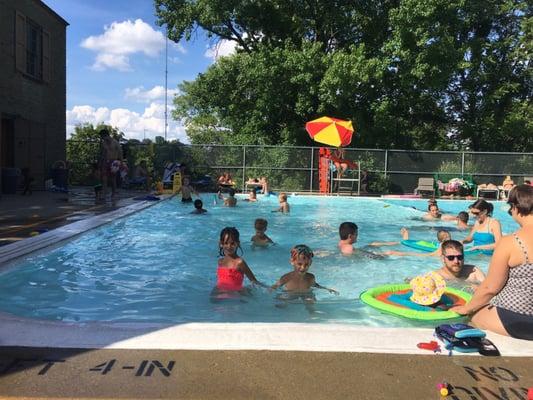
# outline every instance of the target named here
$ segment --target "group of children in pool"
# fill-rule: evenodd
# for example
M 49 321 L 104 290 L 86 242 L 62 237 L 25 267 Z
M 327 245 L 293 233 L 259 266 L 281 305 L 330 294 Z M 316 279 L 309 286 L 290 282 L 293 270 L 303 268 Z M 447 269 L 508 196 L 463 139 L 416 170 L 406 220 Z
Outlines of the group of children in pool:
M 394 255 L 437 256 L 442 258 L 443 264 L 441 268 L 409 280 L 413 292 L 410 300 L 417 304 L 435 307 L 442 307 L 440 300 L 442 293 L 443 282 L 447 280 L 459 280 L 477 284 L 486 277 L 478 267 L 464 264 L 464 252 L 463 243 L 474 241 L 475 248 L 491 250 L 501 235 L 500 223 L 491 217 L 493 206 L 484 200 L 478 200 L 470 206 L 470 213 L 478 219 L 472 227 L 468 225 L 469 214 L 463 211 L 456 216 L 441 213 L 435 200 L 429 200 L 428 211 L 423 217 L 424 220 L 456 221 L 458 230 L 470 230 L 470 234 L 460 242 L 452 239 L 450 233 L 444 229 L 438 229 L 437 238 L 440 245 L 436 251 L 428 253 L 401 252 L 393 250 L 377 253 L 354 247 L 358 234 L 358 226 L 352 222 L 343 222 L 339 227 L 339 237 L 338 248 L 342 255 L 351 255 L 359 252 L 363 254 L 374 256 Z M 220 232 L 219 245 L 220 257 L 217 270 L 217 283 L 212 295 L 217 296 L 221 293 L 246 291 L 243 285 L 245 275 L 253 284 L 268 287 L 258 281 L 244 259 L 237 254 L 240 247 L 240 234 L 235 227 L 226 227 Z M 315 302 L 311 289 L 316 288 L 324 289 L 334 294 L 339 294 L 336 290 L 325 287 L 317 283 L 314 275 L 308 272 L 314 256 L 313 251 L 306 245 L 300 243 L 291 249 L 290 262 L 294 270 L 284 275 L 269 288 L 273 290 L 283 287 L 286 295 L 296 296 L 306 303 Z M 254 222 L 255 234 L 251 239 L 252 246 L 266 247 L 274 242 L 266 234 L 268 223 L 266 219 L 258 218 Z M 272 212 L 290 213 L 290 209 L 285 192 L 279 194 L 278 199 L 280 207 Z M 218 193 L 217 198 L 223 198 L 225 206 L 235 207 L 237 203 L 234 192 L 231 188 L 227 198 Z M 205 214 L 202 201 L 198 198 L 194 203 L 196 209 L 192 213 Z M 374 242 L 368 245 L 374 247 L 400 244 L 400 242 Z M 402 239 L 407 240 L 410 232 L 405 228 L 401 228 Z M 257 201 L 254 189 L 247 201 Z

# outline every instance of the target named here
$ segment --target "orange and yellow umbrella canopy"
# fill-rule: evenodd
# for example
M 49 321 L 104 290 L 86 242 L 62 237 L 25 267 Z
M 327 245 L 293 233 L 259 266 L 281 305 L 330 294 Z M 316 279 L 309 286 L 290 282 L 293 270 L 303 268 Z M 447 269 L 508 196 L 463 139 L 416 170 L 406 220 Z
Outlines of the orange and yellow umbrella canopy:
M 346 146 L 350 144 L 354 130 L 351 121 L 348 121 L 325 116 L 306 123 L 306 129 L 312 139 L 317 142 L 336 147 Z

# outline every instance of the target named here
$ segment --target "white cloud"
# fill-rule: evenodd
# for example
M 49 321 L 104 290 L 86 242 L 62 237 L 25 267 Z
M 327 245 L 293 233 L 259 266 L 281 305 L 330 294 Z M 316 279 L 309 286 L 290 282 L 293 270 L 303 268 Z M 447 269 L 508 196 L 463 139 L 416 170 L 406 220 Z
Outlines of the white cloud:
M 214 45 L 209 47 L 204 54 L 205 57 L 210 58 L 214 61 L 221 57 L 228 56 L 234 53 L 238 44 L 234 41 L 226 40 L 222 40 Z
M 151 26 L 140 19 L 134 21 L 128 20 L 121 22 L 114 22 L 109 26 L 104 26 L 104 33 L 97 36 L 90 36 L 82 41 L 81 46 L 90 50 L 97 52 L 96 60 L 92 67 L 94 70 L 117 69 L 123 71 L 131 70 L 128 54 L 143 53 L 147 56 L 152 57 L 156 57 L 164 50 L 165 40 L 163 33 L 159 31 L 154 30 Z M 182 45 L 178 50 L 186 51 Z
M 102 122 L 117 128 L 125 134 L 126 138 L 130 138 L 142 140 L 145 137 L 153 140 L 155 136 L 164 136 L 165 125 L 164 112 L 164 104 L 153 102 L 145 110 L 142 114 L 128 109 L 122 108 L 109 109 L 105 107 L 97 108 L 88 105 L 74 106 L 71 110 L 67 110 L 67 134 L 68 138 L 74 130 L 75 125 L 79 124 L 88 123 L 95 125 Z M 172 107 L 168 106 L 168 123 L 167 140 L 178 139 L 187 144 L 189 140 L 182 125 L 171 118 Z
M 136 101 L 149 103 L 150 102 L 161 99 L 164 99 L 165 93 L 165 88 L 159 85 L 154 87 L 151 89 L 145 90 L 143 86 L 139 86 L 134 88 L 125 88 L 125 99 L 131 99 Z M 173 96 L 179 91 L 176 89 L 168 89 L 168 99 L 171 103 Z

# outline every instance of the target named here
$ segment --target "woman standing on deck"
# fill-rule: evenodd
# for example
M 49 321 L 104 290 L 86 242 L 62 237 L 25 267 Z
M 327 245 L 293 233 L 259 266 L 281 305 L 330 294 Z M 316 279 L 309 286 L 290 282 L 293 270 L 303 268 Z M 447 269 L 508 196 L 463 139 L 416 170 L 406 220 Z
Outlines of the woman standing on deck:
M 508 202 L 510 208 L 508 212 L 516 222 L 520 225 L 520 229 L 511 235 L 505 236 L 498 242 L 490 263 L 487 277 L 479 286 L 470 302 L 463 306 L 454 307 L 450 310 L 464 315 L 472 314 L 472 323 L 480 328 L 489 330 L 500 334 L 522 339 L 533 340 L 533 187 L 526 185 L 520 185 L 510 190 Z

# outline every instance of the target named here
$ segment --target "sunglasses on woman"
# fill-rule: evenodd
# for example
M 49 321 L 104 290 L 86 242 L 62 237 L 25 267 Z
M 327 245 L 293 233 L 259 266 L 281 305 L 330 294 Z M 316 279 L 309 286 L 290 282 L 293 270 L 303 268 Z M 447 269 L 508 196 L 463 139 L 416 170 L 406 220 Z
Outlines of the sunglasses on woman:
M 456 260 L 462 261 L 464 259 L 464 255 L 444 255 L 444 257 L 450 261 L 452 261 L 456 258 L 458 259 Z

